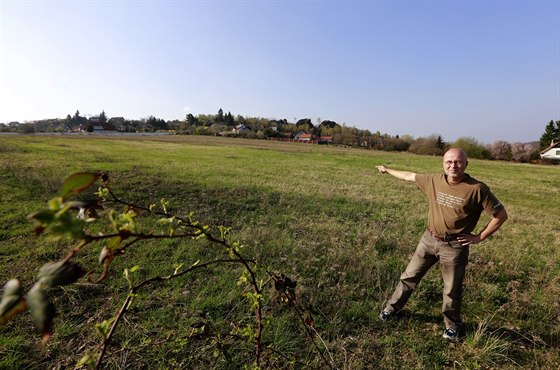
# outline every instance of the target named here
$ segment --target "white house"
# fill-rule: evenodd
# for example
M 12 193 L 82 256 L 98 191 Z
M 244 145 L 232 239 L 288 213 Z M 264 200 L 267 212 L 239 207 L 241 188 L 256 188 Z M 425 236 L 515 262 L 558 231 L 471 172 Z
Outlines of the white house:
M 312 139 L 312 135 L 307 133 L 304 131 L 298 131 L 294 136 L 294 137 L 296 140 L 305 141 L 311 141 Z
M 251 128 L 243 124 L 239 124 L 233 128 L 232 131 L 234 133 L 239 133 L 245 131 L 251 131 Z
M 540 155 L 541 159 L 545 159 L 560 160 L 560 141 L 556 143 L 552 141 L 550 146 L 540 152 Z

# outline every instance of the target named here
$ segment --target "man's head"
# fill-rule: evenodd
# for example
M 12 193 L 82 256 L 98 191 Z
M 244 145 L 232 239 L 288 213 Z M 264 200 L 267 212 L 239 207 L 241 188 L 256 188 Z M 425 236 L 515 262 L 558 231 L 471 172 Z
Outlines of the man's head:
M 443 166 L 445 173 L 448 177 L 448 181 L 452 183 L 458 183 L 462 181 L 464 177 L 464 173 L 466 168 L 467 168 L 468 162 L 466 153 L 462 149 L 456 148 L 451 148 L 444 154 L 443 159 Z

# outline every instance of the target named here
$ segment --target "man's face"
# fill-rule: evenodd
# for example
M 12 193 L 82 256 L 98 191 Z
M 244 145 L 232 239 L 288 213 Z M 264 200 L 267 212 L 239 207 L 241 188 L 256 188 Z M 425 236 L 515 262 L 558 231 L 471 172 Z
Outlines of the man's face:
M 446 175 L 451 179 L 459 181 L 463 179 L 465 170 L 468 164 L 465 153 L 460 150 L 455 149 L 451 149 L 446 152 L 443 158 L 443 167 Z

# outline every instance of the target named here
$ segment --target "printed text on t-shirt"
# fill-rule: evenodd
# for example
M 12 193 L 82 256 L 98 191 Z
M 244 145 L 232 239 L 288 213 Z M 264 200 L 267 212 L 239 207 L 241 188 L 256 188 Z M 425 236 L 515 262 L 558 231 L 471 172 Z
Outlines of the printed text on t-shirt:
M 436 200 L 438 204 L 446 206 L 446 207 L 455 208 L 462 205 L 464 201 L 464 199 L 453 195 L 440 192 L 437 192 L 437 196 Z

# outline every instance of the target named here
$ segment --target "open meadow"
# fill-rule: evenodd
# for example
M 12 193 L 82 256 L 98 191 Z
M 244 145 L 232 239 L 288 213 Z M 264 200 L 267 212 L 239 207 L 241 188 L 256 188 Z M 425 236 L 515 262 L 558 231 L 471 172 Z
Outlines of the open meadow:
M 467 327 L 467 337 L 457 345 L 442 340 L 441 289 L 440 268 L 430 270 L 398 319 L 382 324 L 377 318 L 426 227 L 427 199 L 414 185 L 377 172 L 376 164 L 423 173 L 442 172 L 441 158 L 328 146 L 211 137 L 179 136 L 152 137 L 24 136 L 0 136 L 0 286 L 16 276 L 28 290 L 43 263 L 61 259 L 76 245 L 67 239 L 52 243 L 46 235 L 36 236 L 27 215 L 44 208 L 70 173 L 89 171 L 108 173 L 114 193 L 131 202 L 146 206 L 166 198 L 173 213 L 186 216 L 193 211 L 195 219 L 214 228 L 221 225 L 231 228 L 229 238 L 241 242 L 243 255 L 257 261 L 259 265 L 297 281 L 297 300 L 312 311 L 321 357 L 295 313 L 275 296 L 274 285 L 265 283 L 262 368 L 415 369 L 466 368 L 519 368 L 552 369 L 560 366 L 560 166 L 520 164 L 470 159 L 467 173 L 489 185 L 508 210 L 509 220 L 491 239 L 472 247 L 465 285 L 463 317 Z M 238 266 L 216 266 L 139 291 L 108 349 L 104 367 L 117 369 L 196 368 L 236 369 L 252 365 L 254 346 L 241 336 L 230 335 L 233 327 L 250 324 L 253 312 L 247 306 Z M 108 281 L 98 285 L 84 277 L 75 284 L 51 289 L 47 294 L 57 307 L 53 337 L 43 346 L 28 313 L 22 313 L 0 327 L 0 369 L 71 369 L 102 340 L 95 325 L 114 317 L 127 295 L 127 284 L 122 271 L 138 266 L 131 279 L 139 280 L 169 274 L 177 267 L 224 257 L 223 249 L 205 240 L 165 239 L 139 242 L 113 261 Z M 88 245 L 75 258 L 96 276 L 103 271 L 97 261 L 102 245 Z M 479 228 L 489 220 L 483 214 Z M 197 331 L 203 321 L 206 332 Z

